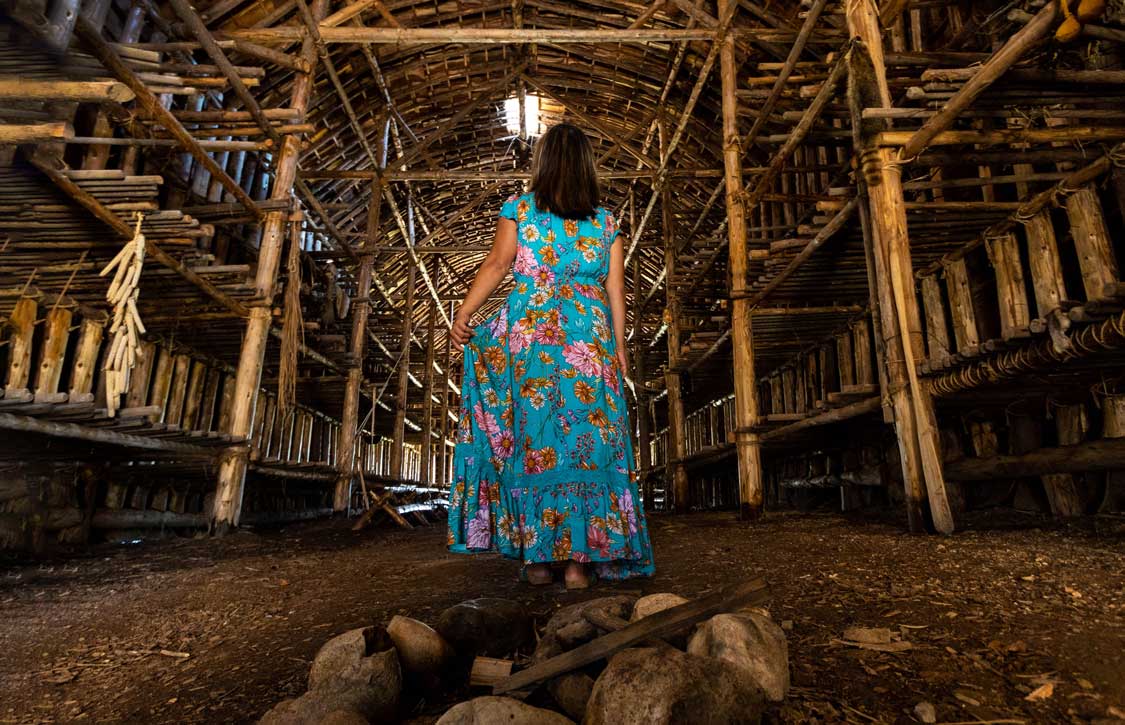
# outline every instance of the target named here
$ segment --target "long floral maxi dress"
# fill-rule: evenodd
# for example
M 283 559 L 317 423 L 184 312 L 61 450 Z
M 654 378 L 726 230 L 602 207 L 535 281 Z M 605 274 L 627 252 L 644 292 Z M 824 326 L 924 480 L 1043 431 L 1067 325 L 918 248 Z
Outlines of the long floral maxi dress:
M 653 574 L 653 556 L 636 483 L 626 407 L 605 286 L 611 246 L 618 232 L 612 214 L 600 208 L 594 218 L 582 221 L 566 220 L 535 208 L 533 193 L 507 199 L 500 215 L 518 222 L 518 251 L 513 265 L 514 287 L 501 311 L 477 327 L 464 352 L 464 372 L 447 541 L 452 552 L 467 553 L 493 550 L 525 564 L 558 561 L 592 562 L 601 578 L 616 579 Z

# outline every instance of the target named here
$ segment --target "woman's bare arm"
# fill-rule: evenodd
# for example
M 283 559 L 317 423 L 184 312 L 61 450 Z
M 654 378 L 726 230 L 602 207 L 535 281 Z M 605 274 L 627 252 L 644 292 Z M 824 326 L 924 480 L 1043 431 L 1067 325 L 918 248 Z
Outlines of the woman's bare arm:
M 609 271 L 605 284 L 612 316 L 613 330 L 616 346 L 616 354 L 622 375 L 628 378 L 629 374 L 628 358 L 625 333 L 626 319 L 625 286 L 624 251 L 623 235 L 618 235 L 611 248 Z
M 477 273 L 469 291 L 456 313 L 451 332 L 453 342 L 458 345 L 463 345 L 471 338 L 471 329 L 469 325 L 471 318 L 508 274 L 517 252 L 517 224 L 513 219 L 501 218 L 498 223 L 493 246 Z

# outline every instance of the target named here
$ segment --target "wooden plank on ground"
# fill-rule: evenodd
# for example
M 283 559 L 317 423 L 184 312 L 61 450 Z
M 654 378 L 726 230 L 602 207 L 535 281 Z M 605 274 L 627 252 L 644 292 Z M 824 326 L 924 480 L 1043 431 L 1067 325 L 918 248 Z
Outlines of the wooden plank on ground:
M 763 578 L 756 578 L 684 604 L 661 611 L 562 654 L 521 671 L 494 686 L 493 694 L 498 695 L 527 687 L 605 658 L 633 644 L 647 639 L 667 637 L 716 614 L 738 608 L 762 603 L 769 599 L 770 590 Z

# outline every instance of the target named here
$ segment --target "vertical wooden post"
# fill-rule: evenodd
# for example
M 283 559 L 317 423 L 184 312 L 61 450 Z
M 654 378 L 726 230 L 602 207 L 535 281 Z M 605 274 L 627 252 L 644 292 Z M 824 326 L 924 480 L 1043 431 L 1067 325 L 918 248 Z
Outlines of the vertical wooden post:
M 842 391 L 845 386 L 852 386 L 856 384 L 852 331 L 848 330 L 836 336 L 837 358 L 837 368 Z
M 361 255 L 357 284 L 357 296 L 351 305 L 352 325 L 349 346 L 350 365 L 347 375 L 344 403 L 341 419 L 341 435 L 338 465 L 339 472 L 333 496 L 333 508 L 336 513 L 345 512 L 348 508 L 353 477 L 358 462 L 354 450 L 359 422 L 359 408 L 370 304 L 372 278 L 373 254 L 367 253 Z M 383 192 L 383 182 L 377 179 L 373 185 L 368 212 L 366 244 L 373 246 L 377 241 L 380 229 Z
M 219 386 L 223 371 L 216 367 L 208 369 L 207 378 L 203 393 L 203 401 L 198 429 L 203 432 L 211 432 L 214 428 L 214 420 Z
M 807 414 L 807 409 L 808 386 L 807 384 L 806 369 L 804 363 L 804 355 L 799 355 L 795 363 L 794 372 L 794 412 L 800 414 Z
M 867 323 L 866 317 L 861 317 L 852 329 L 852 347 L 855 357 L 855 385 L 874 385 L 875 377 L 871 369 L 871 325 Z
M 270 434 L 272 427 L 272 420 L 276 414 L 277 404 L 275 396 L 265 395 L 265 399 L 259 398 L 258 409 L 262 414 L 257 416 L 252 445 L 252 456 L 256 460 L 267 459 Z
M 821 410 L 827 407 L 830 393 L 841 389 L 838 384 L 838 376 L 833 373 L 834 369 L 842 374 L 842 367 L 838 361 L 835 349 L 831 343 L 826 343 L 819 348 L 817 361 L 819 372 L 818 378 L 819 384 L 816 394 L 816 407 Z M 846 334 L 840 337 L 846 337 L 850 340 L 850 336 Z M 850 357 L 847 363 L 851 364 L 852 361 Z
M 138 344 L 136 355 L 136 361 L 130 375 L 129 385 L 125 400 L 125 407 L 141 407 L 146 405 L 154 365 L 159 352 L 155 343 L 150 341 L 143 341 Z
M 69 337 L 72 314 L 71 308 L 60 306 L 52 307 L 46 317 L 44 336 L 36 378 L 35 389 L 35 401 L 40 402 L 48 402 L 57 394 Z
M 966 262 L 962 257 L 948 262 L 945 266 L 945 276 L 949 299 L 955 339 L 958 354 L 967 357 L 979 354 L 980 342 Z
M 174 364 L 174 357 L 166 347 L 160 345 L 158 353 L 149 400 L 149 406 L 156 406 L 160 407 L 160 412 L 154 414 L 149 418 L 153 422 L 163 422 L 172 380 Z
M 78 402 L 84 396 L 91 396 L 94 374 L 97 362 L 97 358 L 104 332 L 105 320 L 83 318 L 71 373 L 69 395 L 70 402 Z M 145 375 L 145 381 L 147 385 L 147 369 Z
M 671 493 L 675 512 L 686 513 L 690 507 L 690 494 L 688 481 L 683 461 L 686 457 L 686 424 L 681 393 L 680 354 L 680 319 L 681 313 L 676 285 L 676 257 L 674 223 L 670 190 L 666 186 L 661 193 L 666 273 L 665 283 L 667 304 L 666 310 L 668 362 L 665 375 L 667 392 L 669 445 L 666 458 L 668 478 L 668 488 Z
M 7 321 L 11 331 L 8 341 L 8 374 L 5 387 L 6 396 L 10 397 L 27 392 L 29 385 L 34 327 L 38 309 L 36 300 L 29 297 L 22 297 L 16 304 Z
M 647 473 L 652 466 L 651 453 L 651 432 L 649 410 L 649 396 L 646 389 L 645 352 L 647 341 L 644 337 L 642 323 L 641 292 L 643 288 L 640 264 L 640 254 L 634 260 L 634 354 L 633 375 L 636 397 L 637 435 L 637 465 L 642 477 L 642 496 L 646 510 L 652 510 L 654 503 L 654 490 Z
M 1043 319 L 1059 308 L 1061 303 L 1066 297 L 1066 292 L 1057 243 L 1052 222 L 1047 211 L 1040 211 L 1029 219 L 1024 225 L 1029 256 L 1029 263 L 1036 302 L 1036 314 L 1039 319 Z
M 435 331 L 437 312 L 437 301 L 431 300 L 429 307 L 428 322 L 427 349 L 425 362 L 426 366 L 423 378 L 423 399 L 422 442 L 420 449 L 420 485 L 425 486 L 431 485 L 432 479 L 431 473 L 432 469 L 433 395 L 435 346 L 436 342 Z
M 438 457 L 440 473 L 437 482 L 440 488 L 450 488 L 451 480 L 449 473 L 449 447 L 447 443 L 449 436 L 450 381 L 451 381 L 450 369 L 452 349 L 452 339 L 447 330 L 443 359 L 441 387 L 442 392 L 441 417 L 440 452 Z
M 391 451 L 390 476 L 398 478 L 403 477 L 405 456 L 405 425 L 406 407 L 408 402 L 413 313 L 416 282 L 416 268 L 411 264 L 409 268 L 405 293 L 401 342 L 402 346 L 399 363 L 395 418 L 393 432 L 393 442 Z
M 1014 234 L 1008 233 L 987 240 L 987 249 L 996 277 L 998 299 L 1000 311 L 1001 334 L 1004 340 L 1029 336 L 1030 314 L 1018 245 Z
M 202 402 L 203 386 L 208 371 L 205 363 L 199 359 L 192 363 L 190 380 L 186 392 L 182 426 L 183 430 L 195 430 L 199 427 L 198 422 Z
M 1065 518 L 1080 516 L 1083 512 L 1083 504 L 1075 475 L 1068 473 L 1046 474 L 1041 477 L 1052 512 L 1056 517 Z M 1060 406 L 1055 410 L 1055 418 L 1058 446 L 1075 445 L 1084 439 L 1088 424 L 1085 408 L 1082 404 Z
M 1120 277 L 1111 239 L 1104 217 L 1100 201 L 1091 186 L 1085 186 L 1067 197 L 1065 205 L 1080 266 L 1087 300 L 1101 299 L 1105 294 L 1105 287 L 1116 283 Z
M 238 443 L 224 451 L 221 455 L 211 518 L 214 531 L 220 534 L 239 523 L 250 447 L 246 439 L 251 432 L 269 330 L 272 323 L 271 310 L 289 211 L 283 209 L 269 212 L 266 216 L 259 251 L 255 283 L 258 301 L 251 307 L 230 402 L 229 427 L 223 430 L 237 439 Z M 285 136 L 277 155 L 271 200 L 282 202 L 290 200 L 295 180 L 301 145 L 300 136 L 294 134 Z M 299 55 L 310 67 L 309 73 L 295 73 L 289 107 L 302 114 L 307 110 L 313 83 L 313 67 L 318 55 L 312 39 L 306 35 Z M 323 18 L 328 5 L 327 0 L 313 0 L 311 12 L 316 20 Z
M 945 313 L 939 281 L 935 273 L 921 278 L 922 299 L 926 322 L 926 338 L 928 359 L 937 363 L 942 363 L 949 354 L 949 338 Z
M 927 389 L 918 383 L 915 362 L 924 357 L 921 323 L 914 286 L 901 175 L 894 150 L 872 146 L 862 121 L 853 117 L 858 152 L 868 177 L 868 197 L 881 327 L 887 348 L 888 383 L 904 475 L 910 529 L 917 532 L 924 529 L 924 503 L 927 498 L 935 530 L 950 534 L 954 527 L 942 472 L 934 404 Z M 891 107 L 877 12 L 873 0 L 857 0 L 845 6 L 849 33 L 863 42 L 853 48 L 850 81 L 852 112 L 857 117 L 864 106 Z
M 163 421 L 170 426 L 181 427 L 184 405 L 188 384 L 188 377 L 190 372 L 191 360 L 190 356 L 186 354 L 180 354 L 175 357 L 171 386 L 171 393 Z
M 735 38 L 729 33 L 720 40 L 720 65 L 722 100 L 724 177 L 729 244 L 730 288 L 732 299 L 731 333 L 735 402 L 735 435 L 738 466 L 740 515 L 743 520 L 756 520 L 763 511 L 763 497 L 760 441 L 755 428 L 759 418 L 750 308 L 745 296 L 748 256 L 742 174 L 740 134 L 738 124 L 737 73 Z M 718 0 L 717 11 L 720 17 L 725 16 L 733 0 Z

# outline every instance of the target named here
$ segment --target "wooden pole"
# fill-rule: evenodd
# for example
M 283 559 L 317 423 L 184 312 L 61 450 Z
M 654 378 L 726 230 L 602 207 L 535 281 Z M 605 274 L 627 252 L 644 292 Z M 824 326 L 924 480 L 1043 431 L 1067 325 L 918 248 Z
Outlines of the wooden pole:
M 734 37 L 728 34 L 723 40 L 720 50 L 723 132 L 723 152 L 730 267 L 730 293 L 732 298 L 731 333 L 735 403 L 735 440 L 738 464 L 740 517 L 745 520 L 754 520 L 760 517 L 764 505 L 761 463 L 761 446 L 759 436 L 754 430 L 759 418 L 752 329 L 751 304 L 745 296 L 748 259 L 746 225 L 746 211 L 742 178 L 740 133 L 738 127 L 737 72 Z M 719 0 L 718 13 L 723 17 L 734 0 Z
M 666 247 L 665 262 L 668 269 L 667 316 L 667 335 L 668 363 L 665 375 L 665 381 L 667 393 L 669 442 L 666 459 L 670 490 L 675 510 L 685 514 L 690 507 L 687 474 L 682 460 L 686 458 L 685 433 L 685 419 L 681 392 L 680 327 L 681 310 L 677 294 L 671 285 L 675 272 L 675 258 L 674 243 L 669 232 L 665 237 L 669 240 Z M 666 190 L 663 195 L 667 204 L 671 194 Z M 665 212 L 665 216 L 670 216 L 670 212 Z
M 404 302 L 401 341 L 402 346 L 398 372 L 398 383 L 392 445 L 390 473 L 392 477 L 399 478 L 403 476 L 404 466 L 405 426 L 406 408 L 408 401 L 413 313 L 416 282 L 416 267 L 410 264 L 406 286 L 406 298 Z
M 340 474 L 337 480 L 333 500 L 333 508 L 337 513 L 347 511 L 350 501 L 351 486 L 358 460 L 355 450 L 359 421 L 359 407 L 370 304 L 374 255 L 367 249 L 361 249 L 357 297 L 352 303 L 352 323 L 349 353 L 351 358 L 345 388 L 344 408 L 341 417 L 340 442 L 338 466 Z M 369 208 L 366 245 L 372 246 L 377 242 L 380 232 L 383 182 L 376 180 L 373 184 Z
M 419 486 L 429 486 L 433 479 L 431 474 L 432 468 L 433 397 L 434 369 L 435 358 L 437 302 L 431 300 L 429 306 L 427 329 L 427 345 L 423 383 L 422 441 L 420 449 L 421 456 Z
M 1041 476 L 1045 479 L 1058 476 L 1071 480 L 1071 474 L 1096 471 L 1119 470 L 1125 467 L 1125 438 L 1104 438 L 1097 440 L 1071 443 L 1055 447 L 1041 448 L 1019 454 L 964 458 L 947 464 L 947 475 L 951 480 L 974 481 L 993 481 L 997 479 Z M 1067 501 L 1073 507 L 1066 510 L 1054 509 L 1057 516 L 1076 516 L 1082 513 L 1080 498 Z
M 133 99 L 135 94 L 123 83 L 116 81 L 75 81 L 22 78 L 0 78 L 0 99 L 14 99 L 22 101 L 31 101 L 36 100 L 58 102 L 70 101 L 95 103 L 110 102 L 124 103 Z
M 686 513 L 690 508 L 690 493 L 684 460 L 687 456 L 686 449 L 686 424 L 681 393 L 681 339 L 680 335 L 681 313 L 677 284 L 676 267 L 677 246 L 675 239 L 674 214 L 671 189 L 665 188 L 660 193 L 661 201 L 664 245 L 666 305 L 665 316 L 668 359 L 665 375 L 668 411 L 668 446 L 666 452 L 667 489 L 671 496 L 674 510 L 679 513 Z M 664 123 L 659 128 L 661 145 L 666 143 Z
M 452 351 L 452 337 L 447 332 L 443 358 L 442 369 L 441 423 L 440 446 L 438 458 L 440 471 L 437 481 L 438 488 L 448 488 L 450 484 L 450 478 L 448 474 L 449 447 L 447 443 L 449 431 L 450 383 L 451 383 L 450 370 Z
M 889 391 L 893 406 L 907 496 L 908 520 L 912 531 L 924 530 L 924 500 L 928 499 L 934 529 L 942 533 L 952 533 L 954 526 L 942 475 L 937 426 L 932 399 L 916 378 L 915 360 L 924 358 L 921 324 L 913 278 L 900 169 L 890 149 L 873 147 L 870 129 L 861 119 L 862 107 L 891 107 L 891 100 L 886 75 L 877 11 L 872 0 L 857 0 L 847 4 L 847 21 L 850 34 L 862 42 L 852 48 L 850 86 L 853 121 L 863 172 L 867 178 L 873 246 L 882 331 L 885 344 Z
M 72 423 L 41 420 L 33 417 L 0 412 L 0 430 L 31 433 L 58 438 L 65 438 L 132 448 L 159 451 L 174 452 L 179 455 L 205 459 L 213 456 L 213 449 L 158 438 L 127 434 L 104 428 L 98 428 Z
M 8 373 L 5 385 L 5 396 L 10 398 L 28 393 L 32 359 L 32 350 L 34 335 L 34 326 L 39 306 L 33 297 L 21 297 L 15 305 L 6 322 L 11 331 L 7 341 L 8 351 Z
M 260 243 L 255 284 L 258 302 L 251 307 L 236 373 L 232 398 L 229 402 L 229 428 L 223 431 L 244 442 L 251 432 L 267 342 L 272 322 L 271 308 L 285 235 L 288 212 L 272 211 L 267 214 Z M 249 451 L 249 444 L 241 443 L 224 451 L 221 455 L 216 489 L 211 517 L 215 532 L 221 533 L 239 524 Z M 276 161 L 274 184 L 269 198 L 274 201 L 285 201 L 291 199 L 300 152 L 300 145 L 295 135 L 285 137 Z M 307 110 L 314 79 L 310 73 L 296 73 L 289 106 L 303 113 Z M 316 58 L 316 49 L 311 40 L 305 40 L 300 55 L 312 68 Z M 323 18 L 328 0 L 314 0 L 313 14 Z
M 318 30 L 325 43 L 383 44 L 404 45 L 459 43 L 469 44 L 588 43 L 660 43 L 714 40 L 716 30 L 706 28 L 688 29 L 679 28 L 651 29 L 569 28 L 487 28 L 454 26 L 423 28 L 403 28 L 356 26 L 348 27 L 325 27 L 321 25 Z M 270 28 L 233 30 L 226 33 L 228 37 L 262 43 L 278 43 L 291 42 L 301 39 L 305 34 L 299 26 L 279 25 Z M 737 33 L 740 37 L 791 41 L 795 36 L 793 32 L 768 29 L 742 28 Z
M 638 449 L 637 466 L 645 475 L 652 466 L 651 453 L 651 429 L 648 408 L 649 396 L 645 387 L 646 374 L 644 354 L 649 341 L 644 338 L 641 322 L 642 312 L 639 306 L 639 293 L 642 288 L 642 280 L 639 257 L 634 262 L 634 353 L 633 376 L 635 387 Z M 653 503 L 651 486 L 645 485 L 643 491 L 646 510 L 651 510 Z

